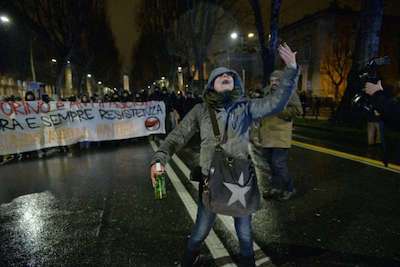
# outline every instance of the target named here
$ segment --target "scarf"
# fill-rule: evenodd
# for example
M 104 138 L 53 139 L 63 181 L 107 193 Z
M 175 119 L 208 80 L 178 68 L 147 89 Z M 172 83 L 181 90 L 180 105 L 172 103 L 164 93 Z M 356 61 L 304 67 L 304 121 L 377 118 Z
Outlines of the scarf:
M 232 91 L 218 92 L 214 90 L 209 90 L 205 93 L 204 97 L 204 101 L 213 108 L 227 108 L 235 101 L 240 98 L 241 94 L 239 88 L 235 87 Z

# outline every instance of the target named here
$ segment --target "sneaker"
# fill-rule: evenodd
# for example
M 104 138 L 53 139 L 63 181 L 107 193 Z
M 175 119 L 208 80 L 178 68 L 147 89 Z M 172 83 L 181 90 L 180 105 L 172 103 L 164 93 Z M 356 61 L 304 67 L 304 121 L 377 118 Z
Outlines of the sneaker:
M 296 194 L 296 190 L 294 189 L 291 191 L 284 191 L 282 195 L 279 199 L 283 201 L 285 201 L 290 199 Z
M 263 198 L 268 199 L 277 199 L 281 197 L 283 193 L 283 191 L 279 189 L 278 189 L 273 188 L 268 190 L 263 193 Z

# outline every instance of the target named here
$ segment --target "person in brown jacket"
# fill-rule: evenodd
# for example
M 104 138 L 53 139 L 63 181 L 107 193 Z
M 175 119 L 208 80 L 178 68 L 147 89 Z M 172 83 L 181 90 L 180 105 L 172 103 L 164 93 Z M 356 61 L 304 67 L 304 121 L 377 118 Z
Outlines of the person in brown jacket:
M 288 162 L 288 153 L 291 146 L 293 125 L 293 118 L 301 114 L 302 106 L 297 92 L 294 92 L 289 102 L 283 112 L 271 117 L 267 117 L 254 124 L 250 133 L 251 142 L 250 151 L 255 168 L 257 177 L 261 182 L 269 179 L 267 173 L 271 174 L 270 178 L 269 189 L 264 192 L 263 196 L 266 198 L 272 198 L 282 200 L 289 200 L 295 193 L 292 177 L 289 174 L 287 162 Z M 279 70 L 275 70 L 270 77 L 270 83 L 265 92 L 266 96 L 272 93 L 279 87 L 282 78 L 283 72 Z

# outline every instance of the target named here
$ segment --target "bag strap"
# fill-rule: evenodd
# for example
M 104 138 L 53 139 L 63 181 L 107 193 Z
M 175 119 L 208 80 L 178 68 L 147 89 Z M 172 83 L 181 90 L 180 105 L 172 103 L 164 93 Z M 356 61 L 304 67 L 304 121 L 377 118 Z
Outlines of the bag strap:
M 214 135 L 217 139 L 219 141 L 219 145 L 221 142 L 221 135 L 219 129 L 218 123 L 216 118 L 216 114 L 215 112 L 210 105 L 207 105 L 210 117 L 213 130 Z
M 214 134 L 215 136 L 218 140 L 219 141 L 218 146 L 227 142 L 227 134 L 229 119 L 229 112 L 226 120 L 224 132 L 221 140 L 221 135 L 216 117 L 216 113 L 214 109 L 209 105 L 208 104 L 208 109 L 212 125 Z

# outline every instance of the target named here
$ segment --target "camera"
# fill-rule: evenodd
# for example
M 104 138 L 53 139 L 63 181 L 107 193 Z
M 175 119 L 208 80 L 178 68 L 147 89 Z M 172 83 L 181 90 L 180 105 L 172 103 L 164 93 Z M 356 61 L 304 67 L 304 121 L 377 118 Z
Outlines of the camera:
M 358 74 L 358 91 L 353 98 L 352 101 L 353 106 L 370 114 L 374 115 L 374 108 L 369 99 L 370 98 L 364 91 L 363 93 L 363 88 L 367 82 L 376 83 L 380 80 L 378 73 L 379 67 L 390 64 L 390 59 L 387 55 L 383 57 L 376 57 L 371 59 L 361 70 Z

